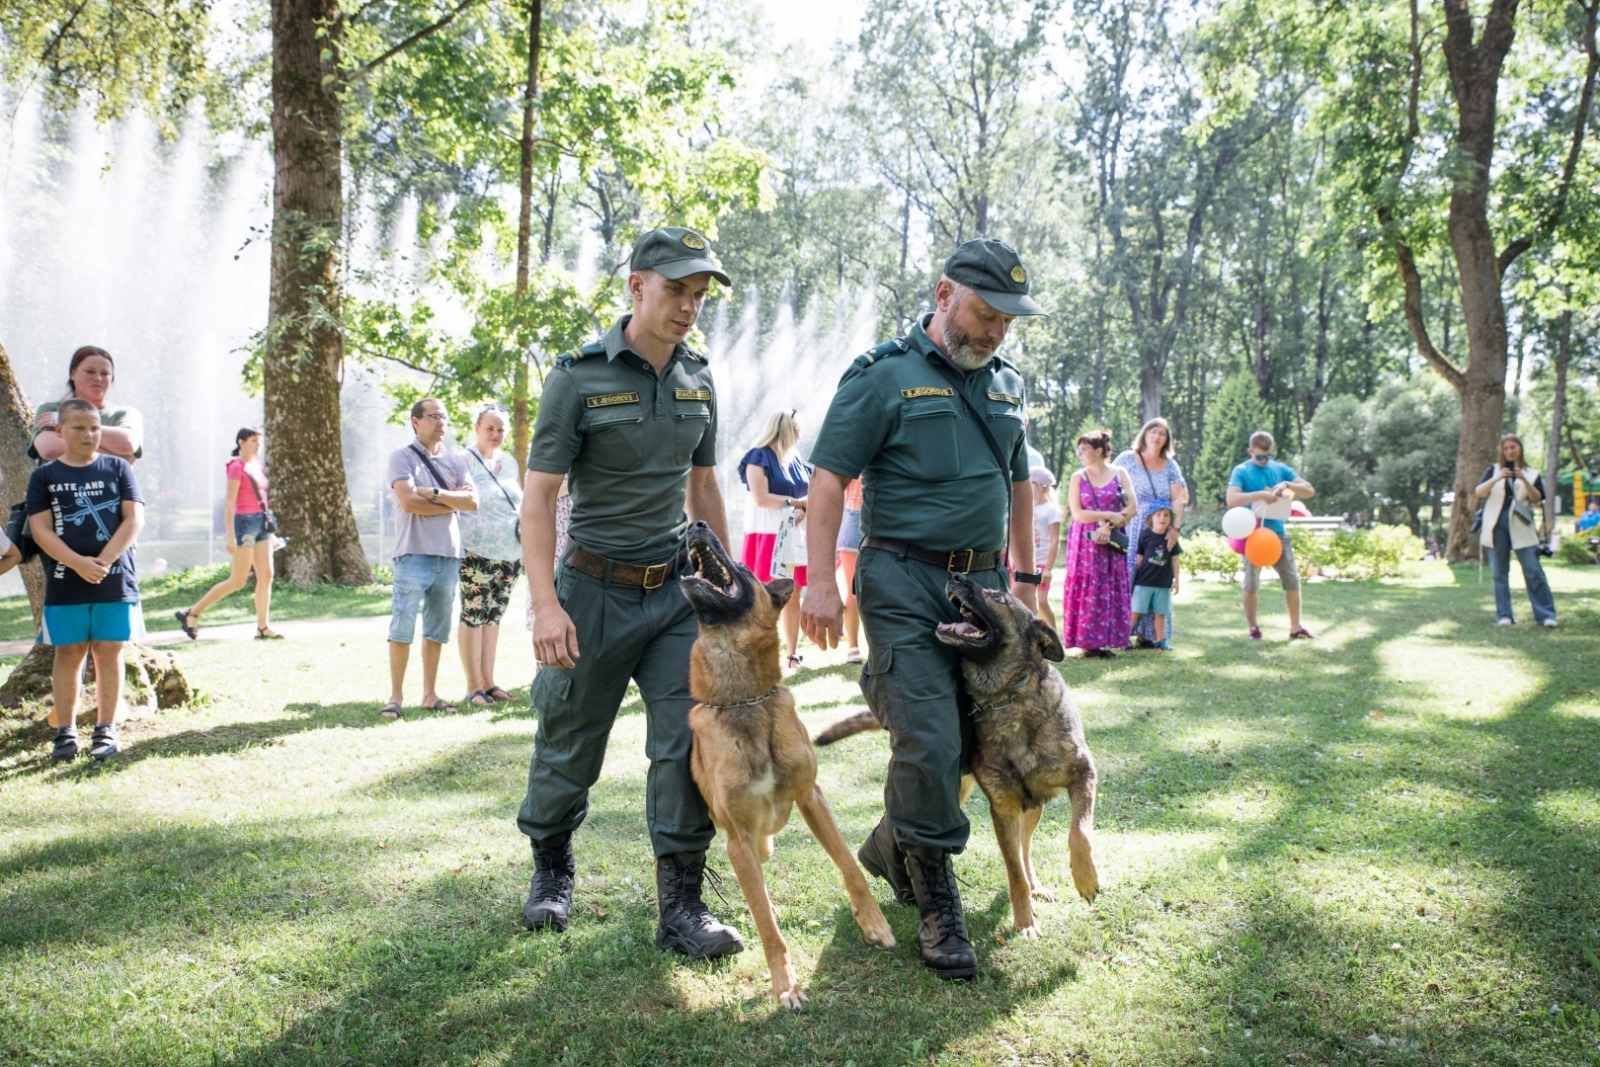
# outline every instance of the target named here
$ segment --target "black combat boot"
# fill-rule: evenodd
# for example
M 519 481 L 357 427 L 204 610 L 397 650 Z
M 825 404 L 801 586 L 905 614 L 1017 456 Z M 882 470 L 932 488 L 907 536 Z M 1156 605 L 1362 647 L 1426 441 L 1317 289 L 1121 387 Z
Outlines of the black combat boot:
M 896 841 L 892 824 L 885 815 L 857 852 L 858 860 L 867 872 L 889 882 L 896 900 L 903 905 L 912 906 L 916 904 L 916 898 L 906 865 L 906 857 Z
M 715 919 L 701 898 L 701 888 L 705 873 L 706 851 L 675 853 L 656 860 L 656 880 L 658 903 L 657 945 L 686 955 L 693 960 L 713 959 L 743 951 L 744 944 L 738 932 Z
M 529 897 L 522 910 L 522 924 L 531 931 L 550 927 L 560 933 L 568 929 L 574 883 L 575 864 L 570 831 L 533 843 L 535 866 Z
M 943 980 L 970 979 L 977 975 L 976 957 L 965 927 L 963 911 L 949 853 L 941 849 L 919 847 L 906 850 L 908 873 L 922 919 L 918 934 L 923 962 Z

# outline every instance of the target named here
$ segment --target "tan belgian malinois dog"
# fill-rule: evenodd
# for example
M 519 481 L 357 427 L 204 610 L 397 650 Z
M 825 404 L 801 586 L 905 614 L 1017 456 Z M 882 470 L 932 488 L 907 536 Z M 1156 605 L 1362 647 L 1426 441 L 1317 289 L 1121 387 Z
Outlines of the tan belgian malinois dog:
M 960 800 L 965 803 L 975 779 L 989 800 L 998 846 L 1005 864 L 1014 926 L 1026 939 L 1039 936 L 1031 899 L 1055 900 L 1039 879 L 1031 863 L 1031 843 L 1045 804 L 1065 790 L 1073 811 L 1068 840 L 1072 878 L 1080 894 L 1089 902 L 1098 894 L 1099 882 L 1093 855 L 1093 816 L 1097 774 L 1079 716 L 1061 676 L 1048 661 L 1061 661 L 1066 656 L 1057 634 L 1010 594 L 982 587 L 963 574 L 953 574 L 946 591 L 962 613 L 960 622 L 938 624 L 936 638 L 960 654 L 965 687 L 973 702 L 977 747 L 971 775 L 962 779 Z M 817 744 L 828 744 L 855 733 L 880 727 L 869 711 L 839 721 L 818 735 Z
M 808 1000 L 800 988 L 764 882 L 761 865 L 772 856 L 774 835 L 785 826 L 797 805 L 809 828 L 841 871 L 855 917 L 869 943 L 887 951 L 896 941 L 816 782 L 816 755 L 789 690 L 782 685 L 777 626 L 780 610 L 794 592 L 792 579 L 777 579 L 763 586 L 748 569 L 730 559 L 709 527 L 697 522 L 689 534 L 688 549 L 697 573 L 682 580 L 683 591 L 699 618 L 699 634 L 690 654 L 690 692 L 699 702 L 688 714 L 694 738 L 690 770 L 726 842 L 728 856 L 761 937 L 777 1000 L 786 1007 L 800 1011 Z

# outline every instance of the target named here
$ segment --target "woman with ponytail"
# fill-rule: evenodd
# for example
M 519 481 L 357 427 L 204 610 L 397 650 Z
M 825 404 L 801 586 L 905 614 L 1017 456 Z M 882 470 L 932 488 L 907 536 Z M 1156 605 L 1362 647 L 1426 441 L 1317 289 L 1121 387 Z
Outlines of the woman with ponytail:
M 268 619 L 272 593 L 274 535 L 268 530 L 271 514 L 267 496 L 268 480 L 260 459 L 263 437 L 260 429 L 246 426 L 236 433 L 236 445 L 225 468 L 226 486 L 224 521 L 232 563 L 229 576 L 216 584 L 191 609 L 178 609 L 174 614 L 185 634 L 193 640 L 198 638 L 198 619 L 209 607 L 229 595 L 244 588 L 253 569 L 256 577 L 254 596 L 256 612 L 257 640 L 278 640 L 283 636 L 271 630 Z

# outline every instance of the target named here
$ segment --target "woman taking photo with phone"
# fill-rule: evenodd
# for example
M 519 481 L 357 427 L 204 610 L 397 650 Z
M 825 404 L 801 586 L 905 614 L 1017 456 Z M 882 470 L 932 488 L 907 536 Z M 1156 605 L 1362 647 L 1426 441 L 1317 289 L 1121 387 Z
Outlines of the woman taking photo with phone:
M 1498 625 L 1511 625 L 1515 622 L 1509 585 L 1509 560 L 1514 553 L 1520 565 L 1536 623 L 1551 628 L 1558 626 L 1553 596 L 1539 560 L 1538 508 L 1546 493 L 1542 476 L 1525 464 L 1522 441 L 1515 434 L 1504 434 L 1499 443 L 1498 462 L 1486 469 L 1474 493 L 1484 504 L 1479 542 L 1489 550 Z
M 209 607 L 245 586 L 253 569 L 255 577 L 256 638 L 262 640 L 281 639 L 282 635 L 271 630 L 268 619 L 272 593 L 274 528 L 267 496 L 268 480 L 260 459 L 263 437 L 260 429 L 247 427 L 237 431 L 235 447 L 225 468 L 226 486 L 224 521 L 232 562 L 229 576 L 215 585 L 192 608 L 175 610 L 174 615 L 183 631 L 192 640 L 199 638 L 198 619 Z

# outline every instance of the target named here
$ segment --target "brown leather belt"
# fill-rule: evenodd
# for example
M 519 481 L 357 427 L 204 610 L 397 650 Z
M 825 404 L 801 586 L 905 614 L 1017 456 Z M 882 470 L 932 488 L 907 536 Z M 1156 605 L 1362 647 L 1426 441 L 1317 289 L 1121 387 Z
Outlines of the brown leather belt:
M 957 573 L 970 573 L 994 569 L 999 564 L 1001 556 L 1000 552 L 966 549 L 944 552 L 923 548 L 898 539 L 874 537 L 868 536 L 862 542 L 862 546 L 888 552 Z
M 682 553 L 676 553 L 671 557 L 661 562 L 643 567 L 610 561 L 579 546 L 569 555 L 566 562 L 581 573 L 602 580 L 606 579 L 608 565 L 610 569 L 610 581 L 616 585 L 641 586 L 647 591 L 660 588 L 678 567 Z

